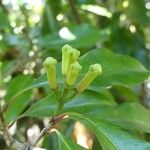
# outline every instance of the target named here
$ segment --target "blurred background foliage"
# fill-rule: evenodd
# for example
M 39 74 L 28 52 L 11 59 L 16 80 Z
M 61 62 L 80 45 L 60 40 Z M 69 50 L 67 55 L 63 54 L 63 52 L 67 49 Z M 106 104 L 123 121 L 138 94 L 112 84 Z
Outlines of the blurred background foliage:
M 143 63 L 145 67 L 150 68 L 150 2 L 147 0 L 119 0 L 121 1 L 113 0 L 89 0 L 46 0 L 0 0 L 0 60 L 4 62 L 3 69 L 4 83 L 8 84 L 15 77 L 21 74 L 27 75 L 35 78 L 39 76 L 43 73 L 42 62 L 46 57 L 50 56 L 54 57 L 58 60 L 61 60 L 61 55 L 60 51 L 62 46 L 67 43 L 74 47 L 78 48 L 83 56 L 88 51 L 95 48 L 107 48 L 117 53 L 128 55 L 136 58 Z M 121 92 L 121 95 L 131 95 L 131 91 L 128 89 L 120 87 L 116 87 L 115 91 L 120 90 L 117 95 Z M 144 87 L 142 91 L 146 91 Z M 143 97 L 143 93 L 139 96 Z M 134 95 L 131 99 L 135 99 Z
M 128 55 L 136 58 L 143 63 L 146 68 L 150 69 L 150 4 L 149 0 L 72 0 L 0 0 L 0 59 L 4 64 L 2 70 L 4 81 L 4 85 L 0 95 L 2 97 L 5 95 L 6 100 L 13 96 L 17 92 L 22 89 L 27 85 L 35 78 L 39 77 L 43 72 L 42 62 L 46 57 L 50 56 L 54 57 L 60 61 L 61 59 L 61 55 L 60 51 L 62 46 L 67 43 L 81 51 L 81 55 L 92 49 L 105 47 L 117 53 Z M 149 99 L 150 96 L 146 94 L 150 87 L 149 81 L 146 88 L 144 85 L 131 89 L 119 86 L 111 88 L 109 92 L 107 91 L 104 93 L 112 97 L 117 97 L 119 103 L 126 101 L 139 101 L 140 98 L 144 104 L 145 99 Z M 40 88 L 23 94 L 22 96 L 18 97 L 15 109 L 11 107 L 10 115 L 8 116 L 12 117 L 22 112 L 35 101 L 42 98 L 50 90 Z M 44 140 L 45 148 L 52 144 L 47 142 L 50 141 L 56 143 L 55 137 L 49 136 Z M 65 126 L 63 133 L 68 134 L 72 131 L 72 122 L 67 122 L 71 125 L 67 131 Z M 27 119 L 26 125 L 23 125 L 31 127 L 33 123 L 32 119 Z M 21 132 L 26 133 L 25 129 L 22 127 Z M 24 140 L 19 133 L 15 134 Z M 42 128 L 41 122 L 36 121 Z M 20 120 L 21 124 L 26 118 L 24 120 Z M 147 108 L 150 104 L 146 104 Z

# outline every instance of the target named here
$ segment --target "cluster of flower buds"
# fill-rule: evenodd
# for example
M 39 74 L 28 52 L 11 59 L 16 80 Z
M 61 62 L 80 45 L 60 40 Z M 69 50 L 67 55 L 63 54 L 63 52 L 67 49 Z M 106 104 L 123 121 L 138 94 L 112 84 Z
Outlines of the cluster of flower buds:
M 73 48 L 69 45 L 65 45 L 62 49 L 62 74 L 66 76 L 68 75 L 73 63 L 75 63 L 79 57 L 80 55 L 80 51 L 77 50 Z
M 78 76 L 80 71 L 81 71 L 82 67 L 77 60 L 79 60 L 78 59 L 80 55 L 80 51 L 77 51 L 79 50 L 73 48 L 69 45 L 66 45 L 62 47 L 62 73 L 64 77 L 65 75 L 65 81 L 67 85 L 72 86 L 75 82 Z M 91 83 L 96 77 L 102 73 L 102 68 L 100 64 L 95 64 L 90 66 L 88 71 L 81 81 L 79 83 L 75 88 L 77 93 L 79 93 L 85 90 Z M 44 65 L 47 75 L 48 81 L 50 86 L 53 90 L 57 89 L 57 83 L 56 72 L 56 68 L 57 60 L 51 57 L 49 57 L 45 60 Z

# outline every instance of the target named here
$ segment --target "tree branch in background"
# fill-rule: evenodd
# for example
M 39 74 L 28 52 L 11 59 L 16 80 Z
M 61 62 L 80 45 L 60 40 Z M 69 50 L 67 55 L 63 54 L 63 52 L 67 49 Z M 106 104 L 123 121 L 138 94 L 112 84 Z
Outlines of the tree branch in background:
M 71 9 L 73 15 L 77 23 L 80 24 L 81 22 L 81 20 L 78 12 L 76 8 L 75 1 L 76 0 L 69 0 L 69 2 Z
M 5 13 L 8 14 L 8 11 L 5 7 L 2 2 L 2 0 L 0 0 L 0 6 Z

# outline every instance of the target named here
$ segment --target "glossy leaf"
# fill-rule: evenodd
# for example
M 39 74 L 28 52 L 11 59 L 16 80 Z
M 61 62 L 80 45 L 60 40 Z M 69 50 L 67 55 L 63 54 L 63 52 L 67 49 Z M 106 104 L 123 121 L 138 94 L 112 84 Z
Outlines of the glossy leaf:
M 92 111 L 88 113 L 88 115 L 95 118 L 100 119 L 111 124 L 116 125 L 119 127 L 127 129 L 137 130 L 146 132 L 150 133 L 150 112 L 149 110 L 145 108 L 141 105 L 137 103 L 124 103 L 124 104 L 116 106 L 111 106 L 99 109 L 95 109 Z
M 117 104 L 111 99 L 110 99 L 107 97 L 99 93 L 91 91 L 85 91 L 85 92 L 81 94 L 78 96 L 77 96 L 69 102 L 65 104 L 64 108 L 64 112 L 72 111 L 85 114 L 84 113 L 88 114 L 88 113 L 93 111 L 95 109 L 100 109 L 106 106 L 110 106 L 115 105 Z
M 58 137 L 59 149 L 60 150 L 86 150 L 86 149 L 80 146 L 72 141 L 68 138 L 63 136 L 58 130 L 55 130 L 56 133 Z
M 150 121 L 150 111 L 139 104 L 137 103 L 126 103 L 122 105 L 116 105 L 112 100 L 106 99 L 108 98 L 98 93 L 94 93 L 87 91 L 82 94 L 76 97 L 71 101 L 65 104 L 63 111 L 64 112 L 75 112 L 90 116 L 90 117 L 103 120 L 104 121 L 116 126 L 127 129 L 142 131 L 150 133 L 150 125 L 149 127 Z M 22 115 L 25 116 L 31 116 L 41 118 L 47 116 L 51 116 L 54 112 L 56 108 L 56 102 L 54 96 L 49 96 L 51 97 L 47 97 L 44 99 L 35 104 L 28 110 Z
M 125 101 L 134 102 L 138 102 L 139 101 L 138 94 L 136 94 L 136 93 L 133 89 L 121 86 L 115 86 L 112 91 L 113 91 L 113 93 L 117 100 Z
M 117 54 L 114 53 L 106 49 L 102 49 L 100 50 L 94 50 L 89 52 L 82 57 L 81 58 L 80 62 L 83 67 L 82 73 L 83 71 L 83 73 L 87 71 L 89 66 L 90 65 L 96 63 L 100 63 L 102 67 L 103 71 L 102 75 L 101 75 L 95 79 L 93 83 L 89 88 L 90 89 L 98 91 L 99 89 L 109 87 L 115 85 L 119 85 L 128 87 L 140 83 L 146 79 L 150 74 L 144 67 L 143 65 L 133 58 L 129 57 L 130 56 L 125 56 Z
M 14 120 L 12 119 L 14 119 L 22 112 L 29 102 L 30 100 L 31 95 L 31 91 L 29 91 L 31 90 L 27 91 L 21 95 L 15 98 L 15 101 L 11 101 L 10 105 L 9 106 L 9 110 L 8 108 L 6 112 L 5 113 L 5 117 L 8 123 L 9 122 Z M 20 75 L 15 78 L 8 84 L 7 89 L 7 93 L 5 97 L 6 102 L 16 93 L 21 89 L 22 89 L 31 82 L 32 82 L 32 76 L 28 76 Z
M 7 89 L 7 93 L 4 99 L 7 101 L 17 93 L 19 92 L 31 83 L 32 83 L 33 79 L 32 76 L 28 75 L 20 75 L 12 79 L 9 83 L 6 88 Z
M 56 99 L 54 95 L 50 95 L 45 98 L 41 100 L 33 105 L 22 115 L 20 116 L 22 117 L 29 116 L 41 118 L 43 117 L 50 116 L 54 113 L 56 106 Z
M 150 143 L 147 142 L 139 139 L 119 129 L 105 123 L 99 120 L 95 119 L 88 118 L 82 115 L 74 113 L 70 113 L 69 116 L 71 116 L 71 117 L 79 120 L 86 124 L 89 128 L 93 131 L 100 142 L 102 146 L 103 150 L 110 150 L 108 149 L 115 150 L 146 150 L 150 149 Z
M 77 96 L 67 103 L 65 104 L 63 112 L 72 111 L 80 113 L 86 113 L 90 112 L 96 108 L 100 109 L 102 107 L 109 105 L 115 105 L 115 102 L 104 96 L 95 92 L 89 91 L 87 91 Z M 54 96 L 55 95 L 52 95 L 47 97 L 42 100 L 41 100 L 35 104 L 28 110 L 22 115 L 25 116 L 30 116 L 37 117 L 42 118 L 40 117 L 49 116 L 53 114 L 56 108 L 56 100 Z

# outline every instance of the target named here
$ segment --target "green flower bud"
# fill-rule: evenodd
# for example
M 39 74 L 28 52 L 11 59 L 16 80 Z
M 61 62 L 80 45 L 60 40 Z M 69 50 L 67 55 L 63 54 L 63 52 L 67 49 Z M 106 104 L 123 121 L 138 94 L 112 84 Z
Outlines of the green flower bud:
M 76 60 L 77 62 L 78 56 L 79 58 L 80 52 L 78 50 L 74 49 L 70 49 L 68 53 L 68 57 L 66 67 L 65 74 L 68 75 L 70 68 L 71 70 L 71 66 Z
M 66 81 L 68 85 L 73 85 L 73 84 L 76 80 L 78 75 L 82 68 L 82 66 L 78 63 L 80 62 L 76 62 L 72 64 L 71 67 L 71 68 L 67 77 L 67 80 Z
M 56 68 L 57 60 L 51 57 L 48 57 L 44 62 L 43 64 L 45 68 L 45 72 L 46 71 L 49 84 L 52 89 L 57 89 L 57 83 L 56 72 Z
M 77 86 L 76 89 L 77 93 L 79 93 L 85 90 L 91 83 L 96 77 L 102 73 L 102 68 L 100 64 L 95 64 L 93 65 L 92 65 L 89 67 L 89 71 L 87 73 L 80 82 Z
M 74 50 L 76 57 L 76 61 L 78 59 L 80 55 L 80 51 L 76 50 L 78 49 L 73 48 L 73 52 Z
M 62 49 L 62 74 L 65 75 L 66 75 L 66 68 L 67 62 L 69 55 L 69 51 L 73 48 L 69 45 L 67 44 L 63 46 Z

